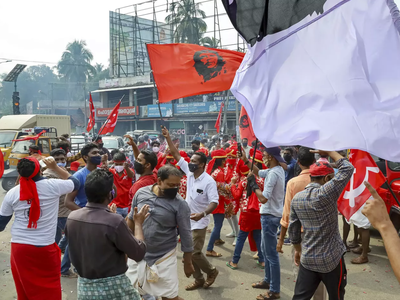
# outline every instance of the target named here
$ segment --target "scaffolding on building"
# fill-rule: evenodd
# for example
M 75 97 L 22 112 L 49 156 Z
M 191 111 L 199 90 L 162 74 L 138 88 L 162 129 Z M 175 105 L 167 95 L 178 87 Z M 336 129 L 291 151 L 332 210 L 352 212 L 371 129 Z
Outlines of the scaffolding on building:
M 177 30 L 178 26 L 172 22 L 165 22 L 168 15 L 175 20 L 178 4 L 192 2 L 195 8 L 192 14 L 193 18 L 201 18 L 206 24 L 207 30 L 202 32 L 197 27 L 195 41 L 200 44 L 207 36 L 212 43 L 211 47 L 228 49 L 239 51 L 245 51 L 245 45 L 233 27 L 223 7 L 221 1 L 217 0 L 150 0 L 119 8 L 114 11 L 110 11 L 110 76 L 113 78 L 140 76 L 150 74 L 151 70 L 146 47 L 147 43 L 163 44 L 177 42 Z M 198 9 L 205 11 L 205 17 L 197 15 Z

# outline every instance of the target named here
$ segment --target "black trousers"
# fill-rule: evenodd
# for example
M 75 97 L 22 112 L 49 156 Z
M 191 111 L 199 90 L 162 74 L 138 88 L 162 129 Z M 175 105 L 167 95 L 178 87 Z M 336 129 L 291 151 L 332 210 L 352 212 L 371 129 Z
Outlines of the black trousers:
M 312 298 L 317 288 L 321 281 L 325 284 L 329 296 L 329 300 L 343 300 L 345 293 L 345 287 L 347 284 L 347 270 L 343 256 L 340 261 L 338 266 L 332 271 L 328 273 L 321 273 L 315 272 L 308 270 L 301 265 L 300 265 L 298 277 L 296 283 L 294 296 L 293 296 L 292 300 L 308 300 Z

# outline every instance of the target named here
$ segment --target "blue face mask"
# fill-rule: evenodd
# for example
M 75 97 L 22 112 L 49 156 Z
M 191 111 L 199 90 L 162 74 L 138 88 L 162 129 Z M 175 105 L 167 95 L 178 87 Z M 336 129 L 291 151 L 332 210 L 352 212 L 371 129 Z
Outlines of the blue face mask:
M 101 164 L 101 156 L 94 156 L 90 158 L 90 162 L 97 166 Z
M 65 167 L 66 166 L 66 162 L 62 163 L 57 163 L 57 166 L 61 167 Z

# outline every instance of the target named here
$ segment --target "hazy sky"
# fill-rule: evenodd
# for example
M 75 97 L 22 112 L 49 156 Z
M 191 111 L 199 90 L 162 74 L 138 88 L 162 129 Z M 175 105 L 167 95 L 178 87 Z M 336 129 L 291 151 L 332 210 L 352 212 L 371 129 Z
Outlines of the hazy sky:
M 17 60 L 48 62 L 57 63 L 67 44 L 75 39 L 85 39 L 88 47 L 94 55 L 94 61 L 108 66 L 109 52 L 109 11 L 132 4 L 144 2 L 144 0 L 70 0 L 66 1 L 44 0 L 0 0 L 0 73 L 9 72 L 16 63 L 26 63 Z M 211 7 L 206 4 L 201 8 L 209 12 L 213 12 L 212 2 Z M 3 58 L 14 59 L 9 63 L 2 63 Z M 230 26 L 226 20 L 222 20 L 222 27 Z M 157 0 L 157 3 L 165 3 L 165 0 Z M 29 65 L 38 64 L 33 62 L 25 62 Z M 395 0 L 399 5 L 400 0 Z M 220 7 L 220 13 L 224 12 Z M 223 37 L 227 34 L 223 31 Z

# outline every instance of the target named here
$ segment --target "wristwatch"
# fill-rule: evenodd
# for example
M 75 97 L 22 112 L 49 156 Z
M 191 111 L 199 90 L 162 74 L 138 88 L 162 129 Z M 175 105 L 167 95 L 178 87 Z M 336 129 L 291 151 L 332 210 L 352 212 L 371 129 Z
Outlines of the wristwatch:
M 204 218 L 205 216 L 206 218 L 207 214 L 204 210 L 203 215 Z

